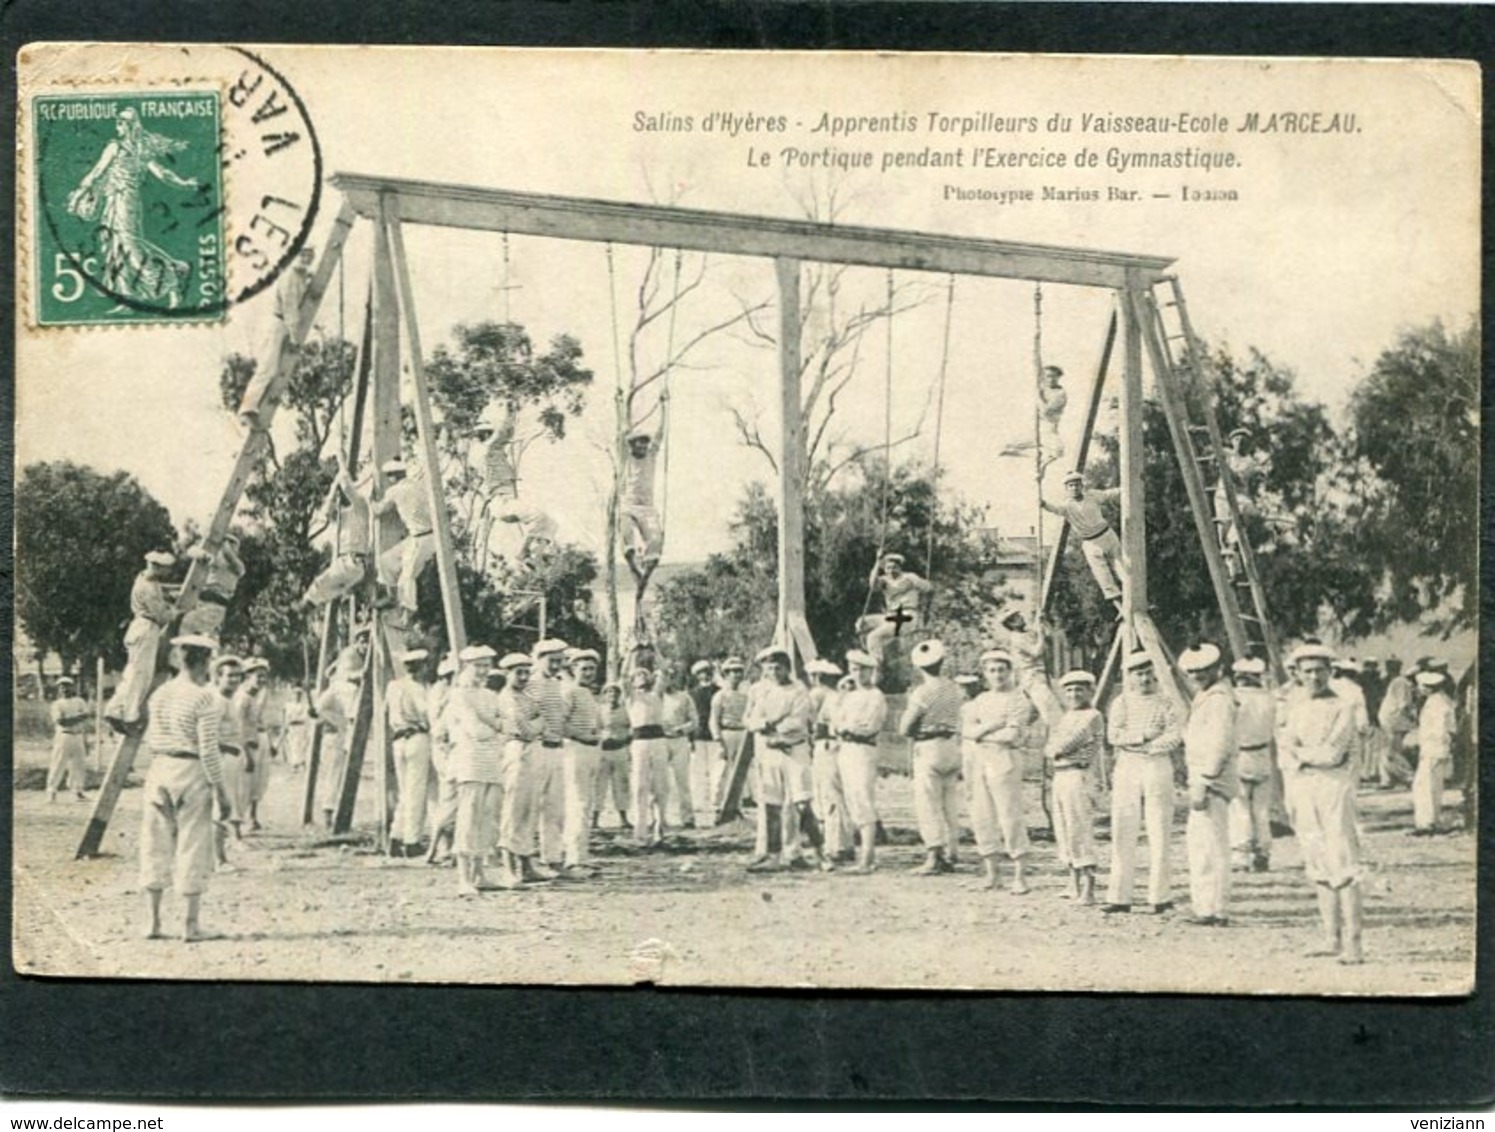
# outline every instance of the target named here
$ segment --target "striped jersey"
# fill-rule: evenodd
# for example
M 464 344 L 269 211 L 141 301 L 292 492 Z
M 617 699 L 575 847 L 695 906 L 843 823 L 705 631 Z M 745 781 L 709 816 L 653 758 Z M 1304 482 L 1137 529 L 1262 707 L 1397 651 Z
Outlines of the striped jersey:
M 985 744 L 1015 747 L 1023 744 L 1028 726 L 1034 719 L 1034 707 L 1028 696 L 1022 690 L 1013 688 L 1001 691 L 987 690 L 963 705 L 960 711 L 961 735 L 968 740 Z
M 502 762 L 504 740 L 501 695 L 481 686 L 460 686 L 454 688 L 444 709 L 443 720 L 451 739 L 452 745 L 447 775 L 457 782 L 503 783 Z
M 526 689 L 522 691 L 517 690 L 511 685 L 507 685 L 498 695 L 498 709 L 506 735 L 511 739 L 529 742 L 540 737 L 542 725 L 539 705 Z M 453 700 L 457 690 L 453 689 Z
M 601 706 L 596 695 L 590 688 L 580 684 L 573 684 L 570 689 L 568 713 L 564 722 L 564 732 L 567 738 L 593 743 L 600 740 Z
M 1132 690 L 1128 690 L 1117 696 L 1111 706 L 1107 724 L 1107 737 L 1112 747 L 1155 755 L 1168 754 L 1182 746 L 1181 726 L 1172 702 L 1161 694 L 1142 695 Z
M 1045 751 L 1046 757 L 1051 760 L 1055 769 L 1071 767 L 1087 768 L 1100 757 L 1104 748 L 1104 721 L 1100 712 L 1094 708 L 1078 708 L 1064 712 L 1052 725 Z
M 920 734 L 943 729 L 954 735 L 960 732 L 962 706 L 966 703 L 964 691 L 952 681 L 941 675 L 926 675 L 910 694 L 900 730 L 917 738 Z
M 195 683 L 185 671 L 157 689 L 148 700 L 149 719 L 142 743 L 154 753 L 194 753 L 201 761 L 208 780 L 216 787 L 224 783 L 219 729 L 223 711 L 223 699 L 212 685 Z
M 542 675 L 533 676 L 525 691 L 536 703 L 542 722 L 541 738 L 546 742 L 557 743 L 566 737 L 566 722 L 571 710 L 570 702 L 574 686 L 563 677 Z

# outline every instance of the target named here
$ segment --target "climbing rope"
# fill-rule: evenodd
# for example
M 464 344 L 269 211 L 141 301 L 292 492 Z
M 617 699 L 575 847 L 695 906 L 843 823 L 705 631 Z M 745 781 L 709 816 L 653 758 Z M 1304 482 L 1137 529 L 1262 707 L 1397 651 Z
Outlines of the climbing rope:
M 670 451 L 672 447 L 668 434 L 668 406 L 670 398 L 670 374 L 673 367 L 673 346 L 675 338 L 676 318 L 679 302 L 683 255 L 683 251 L 677 247 L 674 260 L 673 285 L 669 319 L 667 323 L 667 338 L 661 392 L 659 400 L 660 414 L 661 476 L 661 498 L 659 512 L 662 534 L 667 533 Z
M 1036 506 L 1034 569 L 1036 578 L 1035 589 L 1041 606 L 1044 568 L 1044 545 L 1043 532 L 1044 514 L 1042 505 L 1043 476 L 1045 467 L 1042 440 L 1042 397 L 1035 392 L 1034 425 L 1035 480 Z M 1035 390 L 1041 389 L 1044 374 L 1042 342 L 1042 309 L 1043 303 L 1042 284 L 1035 284 L 1034 299 L 1034 346 Z
M 933 463 L 931 477 L 931 499 L 927 540 L 925 580 L 929 580 L 932 574 L 936 521 L 939 504 L 939 483 L 941 472 L 940 458 L 947 370 L 950 348 L 955 282 L 954 273 L 948 276 L 946 294 L 946 306 L 941 355 L 937 381 L 936 416 L 933 449 Z
M 885 361 L 884 386 L 884 433 L 883 444 L 884 470 L 881 496 L 876 557 L 874 571 L 879 567 L 886 552 L 889 518 L 891 483 L 891 427 L 893 368 L 893 319 L 892 315 L 895 291 L 893 271 L 889 269 L 886 274 Z M 874 588 L 869 584 L 861 616 L 866 617 L 870 610 Z

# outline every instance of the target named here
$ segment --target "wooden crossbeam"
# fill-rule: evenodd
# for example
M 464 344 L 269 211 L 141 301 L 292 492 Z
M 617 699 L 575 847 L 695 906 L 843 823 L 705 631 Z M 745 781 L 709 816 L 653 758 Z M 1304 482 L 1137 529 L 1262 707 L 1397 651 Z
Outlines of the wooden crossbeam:
M 411 223 L 640 246 L 670 247 L 712 253 L 780 258 L 1116 288 L 1125 285 L 1130 272 L 1146 279 L 1158 278 L 1172 262 L 1171 258 L 1058 246 L 961 237 L 906 230 L 854 226 L 793 219 L 513 191 L 339 172 L 330 179 L 362 217 L 378 218 L 382 194 L 397 194 L 401 218 Z

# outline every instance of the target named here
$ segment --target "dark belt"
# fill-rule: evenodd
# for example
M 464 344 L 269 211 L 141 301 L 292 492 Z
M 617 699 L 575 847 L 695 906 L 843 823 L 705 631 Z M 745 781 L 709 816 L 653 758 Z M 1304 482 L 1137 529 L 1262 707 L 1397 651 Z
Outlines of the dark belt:
M 199 759 L 199 754 L 193 752 L 177 751 L 158 751 L 154 751 L 155 754 L 171 758 L 197 760 Z
M 1238 747 L 1238 751 L 1245 752 L 1267 750 L 1270 746 L 1269 742 L 1258 744 L 1246 745 Z
M 1082 536 L 1082 541 L 1093 541 L 1102 537 L 1106 534 L 1111 532 L 1111 528 L 1108 526 L 1101 531 L 1093 535 L 1087 536 Z
M 742 732 L 746 730 L 746 727 L 721 725 L 720 729 L 723 731 Z
M 664 728 L 658 725 L 647 725 L 631 729 L 631 738 L 637 740 L 665 739 Z
M 71 735 L 87 735 L 87 729 L 75 730 L 64 728 L 60 729 L 60 734 Z
M 591 739 L 576 737 L 570 737 L 570 742 L 590 747 L 598 747 L 599 741 L 595 739 Z
M 541 740 L 541 746 L 548 749 L 558 749 L 564 747 L 564 741 L 556 740 Z
M 231 756 L 241 756 L 242 750 L 238 747 L 220 744 L 220 753 Z M 198 756 L 189 756 L 193 758 Z
M 423 734 L 428 733 L 428 729 L 419 727 L 399 729 L 393 733 L 392 738 L 396 742 L 410 737 L 417 734 Z
M 869 737 L 844 733 L 840 735 L 841 741 L 866 746 L 876 746 L 878 742 L 878 737 L 874 735 Z
M 600 744 L 602 751 L 612 751 L 624 749 L 629 745 L 629 740 L 623 739 L 603 739 Z
M 933 730 L 920 732 L 913 737 L 915 741 L 924 741 L 938 739 L 947 739 L 955 737 L 955 731 L 952 729 L 935 729 Z
M 199 602 L 205 602 L 225 607 L 229 604 L 230 598 L 226 595 L 213 591 L 205 590 L 199 593 L 198 598 Z
M 1088 769 L 1088 764 L 1072 764 L 1058 765 L 1056 764 L 1053 768 L 1055 773 L 1063 771 L 1082 771 Z
M 831 738 L 829 725 L 824 723 L 817 723 L 815 726 L 814 737 L 818 740 L 823 740 Z
M 420 531 L 414 531 L 408 532 L 407 537 L 412 538 L 422 537 L 433 533 L 432 528 Z

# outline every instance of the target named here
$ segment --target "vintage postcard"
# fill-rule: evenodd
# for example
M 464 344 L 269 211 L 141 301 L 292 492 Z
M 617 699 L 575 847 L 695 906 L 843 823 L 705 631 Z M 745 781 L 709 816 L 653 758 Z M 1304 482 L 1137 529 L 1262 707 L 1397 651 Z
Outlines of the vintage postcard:
M 35 43 L 18 55 L 14 964 L 53 977 L 1450 996 L 1471 992 L 1475 958 L 1480 70 L 1452 61 Z

